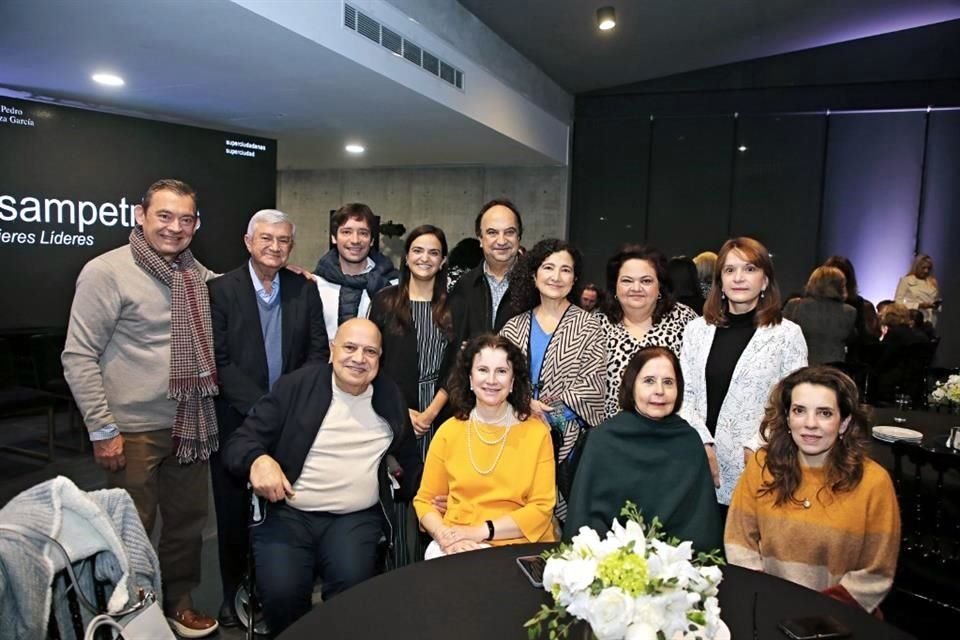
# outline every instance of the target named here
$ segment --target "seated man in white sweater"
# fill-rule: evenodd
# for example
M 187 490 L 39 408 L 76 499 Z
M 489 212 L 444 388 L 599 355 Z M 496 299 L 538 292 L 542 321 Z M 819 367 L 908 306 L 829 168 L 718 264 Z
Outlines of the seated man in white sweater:
M 392 541 L 393 498 L 386 463 L 387 453 L 394 455 L 402 468 L 400 496 L 408 499 L 416 492 L 422 468 L 403 396 L 394 382 L 378 375 L 382 340 L 376 325 L 365 319 L 352 319 L 341 325 L 331 345 L 331 365 L 309 365 L 280 378 L 224 446 L 223 457 L 229 471 L 248 480 L 256 493 L 270 501 L 263 523 L 252 530 L 258 590 L 271 631 L 277 634 L 310 610 L 313 585 L 320 570 L 324 600 L 374 575 L 378 542 L 383 536 Z

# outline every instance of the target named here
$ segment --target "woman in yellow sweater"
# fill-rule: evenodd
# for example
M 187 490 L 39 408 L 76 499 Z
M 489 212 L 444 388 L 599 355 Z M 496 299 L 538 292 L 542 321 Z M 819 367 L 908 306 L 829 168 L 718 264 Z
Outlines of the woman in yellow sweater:
M 873 612 L 890 590 L 896 567 L 900 538 L 900 516 L 894 488 L 887 472 L 865 454 L 864 435 L 868 422 L 852 379 L 831 367 L 806 367 L 787 376 L 773 389 L 761 429 L 767 433 L 768 444 L 751 457 L 733 495 L 726 524 L 725 547 L 729 563 L 770 573 Z
M 445 422 L 436 433 L 427 454 L 423 476 L 414 504 L 421 526 L 433 539 L 425 554 L 427 558 L 497 545 L 555 541 L 557 536 L 552 519 L 556 493 L 553 447 L 548 426 L 529 415 L 532 389 L 526 361 L 520 350 L 502 336 L 484 335 L 472 339 L 460 353 L 447 387 L 455 417 Z M 446 496 L 446 512 L 436 509 L 434 498 Z

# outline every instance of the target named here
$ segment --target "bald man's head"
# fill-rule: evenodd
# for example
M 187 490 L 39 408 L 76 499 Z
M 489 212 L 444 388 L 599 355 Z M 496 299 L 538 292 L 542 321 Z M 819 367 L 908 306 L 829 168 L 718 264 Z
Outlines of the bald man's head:
M 381 349 L 381 335 L 377 325 L 366 319 L 356 318 L 344 322 L 338 329 L 331 346 L 330 362 L 333 368 L 335 382 L 340 389 L 353 395 L 358 395 L 364 392 L 378 374 Z

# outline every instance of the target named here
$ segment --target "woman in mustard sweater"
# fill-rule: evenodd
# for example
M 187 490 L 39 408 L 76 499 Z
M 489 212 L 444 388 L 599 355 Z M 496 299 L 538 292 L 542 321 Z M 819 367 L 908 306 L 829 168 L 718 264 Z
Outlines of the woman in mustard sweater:
M 900 540 L 900 516 L 894 488 L 887 472 L 865 455 L 864 436 L 868 417 L 858 403 L 857 386 L 844 373 L 829 367 L 805 367 L 785 377 L 774 390 L 761 427 L 767 434 L 768 444 L 750 457 L 731 500 L 724 538 L 728 562 L 769 573 L 873 611 L 890 590 L 895 572 Z
M 427 454 L 423 476 L 414 504 L 421 526 L 434 539 L 426 551 L 426 558 L 482 548 L 492 545 L 556 541 L 557 536 L 552 519 L 556 496 L 555 472 L 552 440 L 547 425 L 529 416 L 532 390 L 525 356 L 511 343 L 501 336 L 483 335 L 471 340 L 460 354 L 448 384 L 449 400 L 455 416 L 443 424 L 436 433 Z M 446 512 L 437 509 L 435 498 L 445 496 Z

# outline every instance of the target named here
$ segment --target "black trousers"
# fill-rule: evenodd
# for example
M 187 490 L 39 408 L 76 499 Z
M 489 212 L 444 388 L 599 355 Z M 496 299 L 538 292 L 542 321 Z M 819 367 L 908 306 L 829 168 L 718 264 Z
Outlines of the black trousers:
M 375 575 L 377 571 L 377 546 L 383 534 L 383 515 L 379 504 L 365 510 L 348 514 L 303 511 L 287 506 L 284 502 L 267 505 L 265 520 L 252 529 L 257 589 L 271 633 L 279 633 L 310 610 L 314 583 L 319 575 L 322 580 L 322 595 L 325 600 Z

